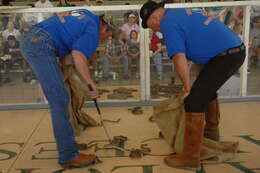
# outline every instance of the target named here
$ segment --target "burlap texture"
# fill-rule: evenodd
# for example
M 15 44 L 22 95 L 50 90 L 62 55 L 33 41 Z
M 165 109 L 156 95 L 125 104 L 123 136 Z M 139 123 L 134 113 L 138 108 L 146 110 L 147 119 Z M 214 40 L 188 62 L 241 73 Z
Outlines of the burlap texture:
M 75 136 L 79 136 L 82 131 L 87 127 L 92 126 L 97 126 L 98 124 L 92 117 L 82 110 L 83 106 L 85 102 L 88 97 L 87 92 L 88 94 L 88 91 L 85 85 L 80 79 L 77 75 L 76 71 L 73 65 L 63 65 L 62 68 L 64 84 L 68 92 L 70 101 L 69 104 L 70 121 L 74 130 L 74 132 Z
M 184 133 L 185 125 L 185 112 L 184 107 L 179 101 L 178 97 L 175 95 L 157 105 L 153 106 L 154 112 L 153 117 L 159 128 L 164 138 L 167 142 L 172 148 L 174 152 L 178 153 L 182 152 L 183 148 Z M 203 137 L 201 153 L 201 159 L 205 163 L 218 163 L 232 159 L 237 151 L 238 147 L 238 142 L 229 142 L 225 141 L 217 142 Z

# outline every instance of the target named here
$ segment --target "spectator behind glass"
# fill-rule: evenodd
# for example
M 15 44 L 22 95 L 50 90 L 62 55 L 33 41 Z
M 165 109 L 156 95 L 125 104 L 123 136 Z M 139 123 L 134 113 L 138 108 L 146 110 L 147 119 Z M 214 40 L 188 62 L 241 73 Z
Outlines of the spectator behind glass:
M 123 34 L 123 41 L 125 41 L 129 39 L 130 33 L 133 29 L 134 30 L 138 32 L 140 31 L 140 28 L 138 24 L 137 23 L 137 17 L 134 13 L 130 13 L 132 14 L 129 14 L 128 18 L 127 23 L 123 24 L 123 27 L 122 25 L 121 30 Z
M 2 35 L 6 41 L 9 35 L 11 35 L 16 36 L 14 37 L 18 40 L 20 40 L 21 36 L 21 35 L 20 31 L 14 28 L 13 22 L 9 21 L 7 25 L 7 29 L 3 31 Z
M 52 3 L 48 0 L 39 0 L 35 3 L 35 7 L 38 8 L 44 8 L 53 7 Z
M 139 78 L 140 55 L 140 45 L 138 39 L 138 32 L 134 30 L 133 29 L 130 33 L 130 39 L 126 41 L 126 48 L 127 54 L 131 63 L 130 63 L 132 67 L 132 64 L 135 64 L 136 67 L 135 72 L 135 77 L 138 78 Z
M 16 14 L 11 14 L 8 18 L 7 25 L 8 23 L 8 22 L 12 22 L 14 26 L 15 29 L 20 30 L 21 28 L 21 14 L 15 13 Z
M 253 21 L 253 28 L 251 30 L 251 34 L 250 32 L 251 36 L 252 50 L 253 55 L 251 56 L 255 56 L 256 60 L 256 66 L 260 67 L 260 15 L 259 17 L 255 17 Z
M 162 80 L 163 74 L 162 57 L 163 57 L 162 54 L 162 40 L 156 35 L 162 35 L 160 34 L 156 34 L 156 32 L 152 32 L 151 30 L 152 37 L 151 35 L 150 49 L 152 52 L 152 56 L 151 56 L 155 65 L 156 69 L 156 74 L 158 79 L 161 80 Z
M 4 75 L 5 73 L 4 79 L 5 77 L 4 82 L 6 83 L 11 81 L 10 75 L 10 71 L 16 63 L 17 64 L 18 64 L 22 70 L 23 81 L 28 83 L 31 78 L 31 73 L 29 69 L 28 71 L 28 65 L 24 59 L 22 57 L 19 41 L 17 41 L 15 37 L 13 35 L 9 35 L 11 36 L 8 36 L 7 40 L 4 44 L 4 48 L 3 52 L 5 57 L 7 54 L 11 58 L 5 61 L 4 62 Z
M 74 6 L 74 5 L 70 3 L 66 0 L 59 0 L 59 3 L 58 1 L 57 7 L 69 7 Z
M 107 80 L 110 74 L 109 65 L 110 67 L 110 62 L 112 61 L 117 63 L 121 61 L 123 64 L 123 78 L 125 79 L 129 79 L 128 64 L 128 58 L 126 55 L 125 44 L 120 40 L 120 36 L 119 32 L 114 32 L 112 36 L 110 37 L 107 43 L 105 51 L 105 56 L 103 59 L 103 79 L 106 80 Z

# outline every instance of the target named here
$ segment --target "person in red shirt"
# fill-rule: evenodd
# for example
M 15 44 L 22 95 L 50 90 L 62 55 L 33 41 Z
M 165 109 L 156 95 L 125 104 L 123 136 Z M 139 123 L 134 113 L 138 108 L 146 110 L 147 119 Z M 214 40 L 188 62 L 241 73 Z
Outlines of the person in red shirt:
M 162 80 L 162 74 L 163 70 L 162 61 L 162 41 L 158 36 L 158 34 L 161 34 L 159 33 L 154 32 L 153 31 L 151 40 L 150 45 L 150 49 L 152 52 L 152 56 L 151 56 L 154 62 L 156 69 L 156 73 L 158 77 L 159 80 Z

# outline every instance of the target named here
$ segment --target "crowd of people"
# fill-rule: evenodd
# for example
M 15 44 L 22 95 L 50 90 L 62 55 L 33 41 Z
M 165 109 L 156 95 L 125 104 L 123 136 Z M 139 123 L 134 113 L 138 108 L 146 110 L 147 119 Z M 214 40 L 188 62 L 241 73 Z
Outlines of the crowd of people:
M 28 64 L 24 59 L 22 56 L 20 48 L 20 41 L 22 36 L 31 25 L 32 23 L 30 25 L 30 20 L 34 20 L 35 24 L 38 21 L 33 19 L 28 19 L 28 14 L 27 16 L 23 16 L 15 14 L 13 15 L 4 15 L 0 16 L 1 20 L 0 21 L 0 86 L 6 83 L 8 83 L 12 81 L 12 77 L 11 72 L 12 70 L 16 70 L 22 73 L 22 78 L 24 82 L 31 82 L 35 79 L 33 74 Z
M 127 11 L 122 17 L 123 22 L 117 23 L 111 37 L 106 42 L 102 43 L 104 48 L 102 53 L 99 52 L 94 54 L 91 62 L 93 66 L 93 71 L 97 78 L 102 74 L 102 79 L 105 81 L 111 78 L 115 72 L 111 70 L 111 63 L 119 78 L 117 79 L 128 79 L 132 77 L 136 79 L 140 78 L 140 38 L 140 28 L 138 18 L 138 11 Z M 22 73 L 23 81 L 28 82 L 36 80 L 27 63 L 23 58 L 19 48 L 19 43 L 21 38 L 29 29 L 32 25 L 37 23 L 38 13 L 25 13 L 23 14 L 7 14 L 0 16 L 0 33 L 1 37 L 0 44 L 0 67 L 1 71 L 0 82 L 2 84 L 8 83 L 13 80 L 10 74 L 14 68 L 18 68 Z M 155 72 L 159 79 L 162 80 L 162 44 L 161 46 L 162 36 L 159 37 L 151 37 L 151 42 L 150 49 L 152 53 L 151 55 L 151 59 L 155 66 Z M 40 8 L 45 7 L 51 7 L 53 6 L 49 0 L 40 0 L 31 6 Z M 58 6 L 64 7 L 63 3 L 69 3 L 65 0 L 59 0 Z M 50 14 L 44 14 L 44 18 L 48 18 Z M 10 44 L 14 44 L 11 49 L 7 49 Z M 98 61 L 102 67 L 97 66 Z M 161 35 L 160 33 L 156 33 L 156 35 Z M 122 65 L 123 70 L 120 69 Z

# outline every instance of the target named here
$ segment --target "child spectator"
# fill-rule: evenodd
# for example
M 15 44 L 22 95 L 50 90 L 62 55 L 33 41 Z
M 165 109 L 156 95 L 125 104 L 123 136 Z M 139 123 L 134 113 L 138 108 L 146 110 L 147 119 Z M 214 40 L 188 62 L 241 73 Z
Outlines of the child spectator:
M 129 58 L 130 62 L 131 61 L 130 65 L 135 64 L 136 68 L 135 73 L 136 71 L 136 78 L 139 78 L 140 55 L 140 44 L 138 40 L 138 32 L 134 30 L 133 29 L 130 33 L 130 39 L 126 41 L 126 46 L 127 54 Z

